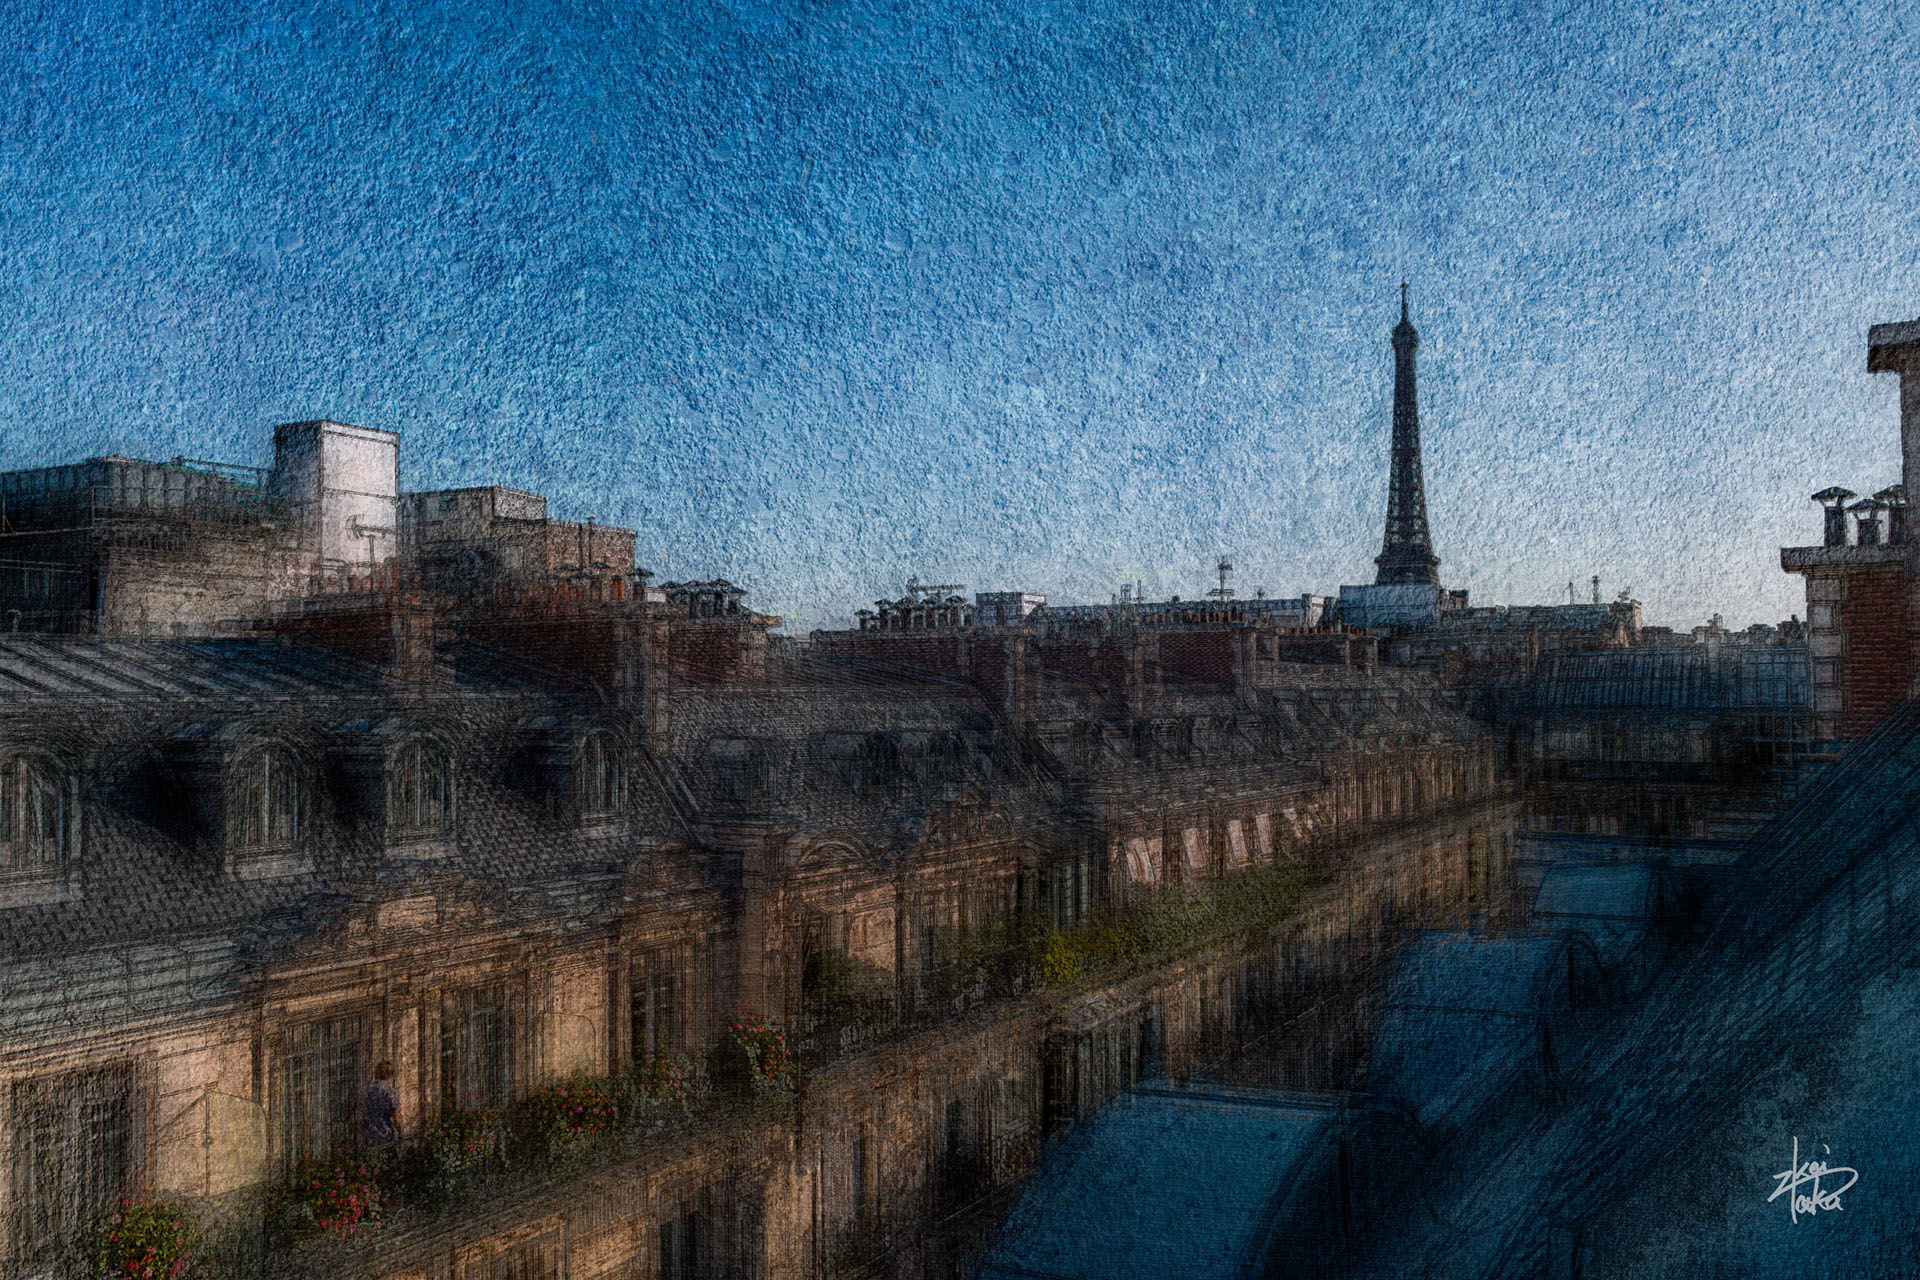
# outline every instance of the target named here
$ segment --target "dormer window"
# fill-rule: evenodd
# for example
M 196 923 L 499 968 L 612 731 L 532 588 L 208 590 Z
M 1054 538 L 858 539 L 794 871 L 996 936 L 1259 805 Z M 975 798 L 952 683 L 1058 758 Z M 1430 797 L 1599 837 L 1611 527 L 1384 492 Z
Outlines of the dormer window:
M 300 847 L 313 835 L 318 775 L 316 757 L 300 728 L 252 717 L 241 720 L 199 723 L 182 727 L 165 743 L 163 759 L 145 781 L 159 799 L 155 815 L 196 859 L 203 860 L 226 877 L 253 880 L 298 874 L 310 869 L 307 850 Z
M 413 741 L 402 744 L 394 751 L 388 775 L 386 816 L 389 834 L 405 837 L 423 837 L 446 834 L 450 829 L 453 815 L 453 778 L 451 760 L 446 750 L 431 742 Z
M 626 783 L 623 754 L 613 734 L 602 729 L 584 733 L 577 741 L 573 774 L 575 802 L 582 818 L 606 818 L 616 814 L 624 807 Z
M 284 748 L 268 746 L 245 757 L 238 768 L 230 832 L 236 849 L 280 849 L 296 844 L 304 833 L 308 813 L 301 770 L 293 754 Z
M 13 755 L 0 760 L 0 872 L 29 875 L 58 873 L 67 865 L 74 822 L 74 797 L 65 775 L 45 758 L 29 755 Z

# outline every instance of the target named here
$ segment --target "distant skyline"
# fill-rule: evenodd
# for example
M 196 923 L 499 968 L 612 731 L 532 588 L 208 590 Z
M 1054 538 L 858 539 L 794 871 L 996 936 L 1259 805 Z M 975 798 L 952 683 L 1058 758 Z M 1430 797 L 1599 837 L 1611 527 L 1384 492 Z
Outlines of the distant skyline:
M 1224 554 L 1240 591 L 1288 595 L 1371 581 L 1384 523 L 1397 285 L 1412 283 L 1429 513 L 1442 582 L 1483 604 L 1550 602 L 1631 588 L 1652 622 L 1690 628 L 1718 612 L 1736 627 L 1804 612 L 1800 580 L 1779 571 L 1777 547 L 1818 541 L 1817 488 L 1870 492 L 1899 479 L 1897 386 L 1864 372 L 1867 326 L 1914 317 L 1920 157 L 1920 30 L 1894 6 L 1838 4 L 1276 6 L 1164 3 L 445 6 L 18 5 L 0 25 L 0 467 L 44 465 L 107 452 L 266 463 L 272 423 L 324 417 L 400 431 L 405 487 L 498 483 L 547 493 L 556 513 L 637 527 L 641 562 L 663 578 L 728 576 L 801 635 L 920 580 L 1100 602 L 1137 579 L 1154 595 L 1200 596 Z

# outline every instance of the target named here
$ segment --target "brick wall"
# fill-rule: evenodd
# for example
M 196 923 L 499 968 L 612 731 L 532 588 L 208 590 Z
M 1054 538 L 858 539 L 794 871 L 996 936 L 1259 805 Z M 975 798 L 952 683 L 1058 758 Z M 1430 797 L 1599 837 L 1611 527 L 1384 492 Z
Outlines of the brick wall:
M 640 684 L 641 633 L 625 615 L 614 611 L 542 614 L 538 609 L 521 612 L 502 610 L 491 613 L 476 613 L 467 619 L 468 634 L 475 640 L 556 669 L 586 676 L 607 690 L 632 690 Z
M 1846 597 L 1840 608 L 1845 647 L 1841 676 L 1844 702 L 1843 737 L 1858 739 L 1866 734 L 1900 702 L 1907 688 L 1909 667 L 1903 576 L 1897 567 L 1857 571 L 1849 575 Z
M 425 679 L 433 673 L 436 627 L 434 608 L 421 602 L 394 599 L 374 602 L 363 606 L 328 609 L 276 619 L 271 627 L 276 633 L 300 643 L 320 645 L 351 658 L 383 667 L 394 677 L 410 680 Z
M 1217 632 L 1163 633 L 1159 638 L 1158 650 L 1162 668 L 1168 675 L 1230 684 L 1234 674 L 1233 635 L 1223 629 Z

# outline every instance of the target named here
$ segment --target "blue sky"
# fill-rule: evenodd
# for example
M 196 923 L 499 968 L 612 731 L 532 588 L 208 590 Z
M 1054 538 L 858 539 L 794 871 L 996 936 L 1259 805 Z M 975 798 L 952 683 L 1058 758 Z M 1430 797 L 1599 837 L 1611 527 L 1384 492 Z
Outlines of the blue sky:
M 1383 520 L 1397 282 L 1414 289 L 1431 521 L 1443 579 L 1481 602 L 1563 600 L 1568 579 L 1633 590 L 1658 622 L 1773 620 L 1805 609 L 1776 549 L 1817 539 L 1813 490 L 1835 482 L 1865 493 L 1898 479 L 1896 387 L 1863 371 L 1866 326 L 1919 315 L 1920 29 L 1898 5 L 1645 5 L 813 4 L 704 6 L 32 5 L 13 0 L 0 21 L 0 465 L 27 466 L 109 451 L 265 463 L 271 423 L 322 416 L 400 430 L 407 487 L 499 482 L 549 493 L 557 512 L 637 526 L 643 564 L 668 577 L 728 575 L 804 631 L 920 579 L 1100 600 L 1137 577 L 1156 593 L 1198 594 L 1225 552 L 1241 586 L 1285 594 L 1370 580 Z

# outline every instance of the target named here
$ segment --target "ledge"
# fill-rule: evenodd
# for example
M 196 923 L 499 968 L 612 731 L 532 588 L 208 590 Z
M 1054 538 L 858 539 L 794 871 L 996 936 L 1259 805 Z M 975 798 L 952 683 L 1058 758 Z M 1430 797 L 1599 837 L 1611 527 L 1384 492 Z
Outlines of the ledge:
M 397 865 L 440 862 L 451 857 L 457 852 L 457 842 L 450 834 L 434 834 L 398 836 L 389 837 L 383 849 L 382 864 Z
M 311 857 L 302 850 L 254 850 L 230 853 L 227 858 L 227 871 L 232 880 L 251 881 L 310 875 L 314 869 Z
M 56 873 L 39 874 L 16 874 L 0 877 L 0 909 L 57 904 L 77 900 L 81 897 L 79 888 L 68 874 Z
M 1902 546 L 1879 545 L 1875 546 L 1817 546 L 1782 548 L 1780 553 L 1782 569 L 1788 572 L 1804 572 L 1827 568 L 1835 569 L 1870 566 L 1899 566 L 1904 564 L 1906 547 Z
M 1868 372 L 1901 371 L 1907 359 L 1920 354 L 1920 320 L 1871 325 L 1868 337 Z

